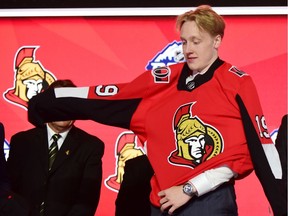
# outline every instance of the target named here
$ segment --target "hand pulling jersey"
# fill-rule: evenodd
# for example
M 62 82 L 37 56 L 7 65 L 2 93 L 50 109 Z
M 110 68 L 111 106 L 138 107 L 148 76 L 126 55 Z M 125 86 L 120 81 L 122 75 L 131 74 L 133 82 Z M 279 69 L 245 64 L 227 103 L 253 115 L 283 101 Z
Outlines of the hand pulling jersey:
M 161 190 L 184 183 L 204 171 L 221 166 L 227 166 L 238 174 L 238 178 L 246 177 L 254 168 L 262 169 L 262 160 L 266 160 L 268 171 L 273 178 L 277 171 L 270 172 L 269 164 L 280 171 L 281 179 L 281 167 L 277 153 L 269 135 L 256 90 L 251 77 L 230 64 L 217 59 L 205 74 L 197 76 L 193 81 L 186 85 L 185 81 L 191 72 L 186 63 L 182 63 L 145 72 L 130 83 L 107 85 L 99 85 L 91 87 L 63 88 L 50 89 L 32 98 L 29 103 L 28 113 L 30 122 L 36 125 L 47 121 L 77 119 L 91 119 L 100 123 L 129 129 L 133 131 L 144 144 L 147 150 L 147 155 L 155 173 L 151 182 L 152 186 L 152 192 L 150 198 L 153 205 L 159 206 L 159 198 L 156 194 Z M 259 162 L 256 154 L 250 152 L 257 151 L 264 155 Z M 274 154 L 275 158 L 266 156 L 263 149 Z M 266 146 L 261 149 L 253 150 L 253 145 Z

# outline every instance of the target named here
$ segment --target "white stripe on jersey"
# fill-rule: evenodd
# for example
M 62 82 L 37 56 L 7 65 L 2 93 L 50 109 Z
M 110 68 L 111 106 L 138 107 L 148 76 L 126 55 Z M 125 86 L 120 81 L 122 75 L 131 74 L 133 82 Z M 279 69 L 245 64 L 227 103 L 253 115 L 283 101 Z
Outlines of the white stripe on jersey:
M 282 172 L 280 158 L 277 150 L 274 144 L 273 143 L 271 144 L 262 144 L 262 146 L 263 148 L 268 161 L 273 174 L 276 179 L 282 179 Z
M 54 89 L 55 93 L 55 97 L 58 98 L 66 97 L 83 98 L 88 98 L 89 87 L 80 87 L 74 88 L 76 87 L 59 87 L 61 88 L 56 88 Z

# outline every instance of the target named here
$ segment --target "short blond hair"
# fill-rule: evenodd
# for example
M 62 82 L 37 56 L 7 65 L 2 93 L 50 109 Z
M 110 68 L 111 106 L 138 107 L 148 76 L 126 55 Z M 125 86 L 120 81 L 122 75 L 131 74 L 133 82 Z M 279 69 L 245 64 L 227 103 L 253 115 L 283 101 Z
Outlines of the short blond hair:
M 199 29 L 205 30 L 207 32 L 212 36 L 216 36 L 219 35 L 223 38 L 224 37 L 225 23 L 223 18 L 213 10 L 212 10 L 211 6 L 207 5 L 201 5 L 194 10 L 188 11 L 183 14 L 182 14 L 177 17 L 176 26 L 177 30 L 180 31 L 183 25 L 186 21 L 195 21 L 195 22 Z

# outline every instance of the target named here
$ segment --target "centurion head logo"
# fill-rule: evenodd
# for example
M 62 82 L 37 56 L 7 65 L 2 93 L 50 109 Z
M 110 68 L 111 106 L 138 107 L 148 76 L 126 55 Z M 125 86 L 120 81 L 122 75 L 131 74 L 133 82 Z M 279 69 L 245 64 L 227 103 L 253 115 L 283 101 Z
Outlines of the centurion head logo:
M 217 129 L 209 125 L 202 121 L 197 116 L 193 116 L 192 111 L 192 107 L 197 102 L 193 102 L 179 107 L 174 116 L 174 129 L 176 144 L 176 150 L 171 153 L 168 159 L 171 164 L 182 166 L 187 166 L 193 168 L 219 154 L 223 151 L 224 143 L 221 135 L 217 130 Z
M 136 135 L 131 131 L 125 131 L 119 135 L 117 139 L 115 147 L 116 152 L 115 156 L 117 161 L 116 163 L 116 167 L 115 174 L 108 177 L 105 182 L 106 187 L 116 192 L 120 189 L 120 186 L 123 180 L 125 164 L 127 160 L 132 159 L 139 156 L 144 154 L 143 150 L 139 147 L 137 146 L 138 140 Z
M 14 70 L 15 74 L 14 83 L 14 87 L 7 90 L 4 94 L 4 99 L 11 103 L 19 106 L 27 110 L 27 105 L 29 100 L 34 96 L 47 89 L 50 84 L 55 81 L 54 75 L 48 71 L 44 69 L 40 62 L 35 60 L 35 51 L 39 47 L 35 46 L 33 47 L 21 47 L 17 52 L 15 56 L 14 63 Z

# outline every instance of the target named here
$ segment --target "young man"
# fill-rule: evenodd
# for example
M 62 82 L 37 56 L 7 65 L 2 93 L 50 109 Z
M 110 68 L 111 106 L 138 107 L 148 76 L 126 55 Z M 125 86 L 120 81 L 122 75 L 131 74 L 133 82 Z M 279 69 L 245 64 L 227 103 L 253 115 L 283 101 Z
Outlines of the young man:
M 234 66 L 220 59 L 218 53 L 224 34 L 225 24 L 223 18 L 216 13 L 208 6 L 201 6 L 193 11 L 189 11 L 178 17 L 177 24 L 179 28 L 186 62 L 145 72 L 131 83 L 68 89 L 57 89 L 39 94 L 30 101 L 28 112 L 30 122 L 37 124 L 52 120 L 79 119 L 90 119 L 105 124 L 131 129 L 147 147 L 147 155 L 155 173 L 152 178 L 150 199 L 152 216 L 171 214 L 179 216 L 186 215 L 200 215 L 204 216 L 219 215 L 238 215 L 233 181 L 248 175 L 252 171 L 254 166 L 274 211 L 279 211 L 274 198 L 279 194 L 274 178 L 281 178 L 282 173 L 278 154 L 269 136 L 256 90 L 251 77 Z M 272 185 L 275 186 L 274 191 L 265 190 Z
M 102 176 L 102 157 L 104 153 L 104 143 L 98 138 L 74 126 L 74 121 L 68 120 L 63 121 L 52 121 L 47 123 L 45 127 L 39 127 L 18 133 L 12 136 L 10 144 L 11 146 L 8 161 L 8 169 L 11 181 L 12 190 L 23 198 L 26 202 L 31 216 L 70 216 L 94 216 L 99 200 L 101 190 Z M 58 80 L 51 84 L 49 88 L 68 87 L 76 86 L 69 80 Z M 58 140 L 53 140 L 56 133 Z

